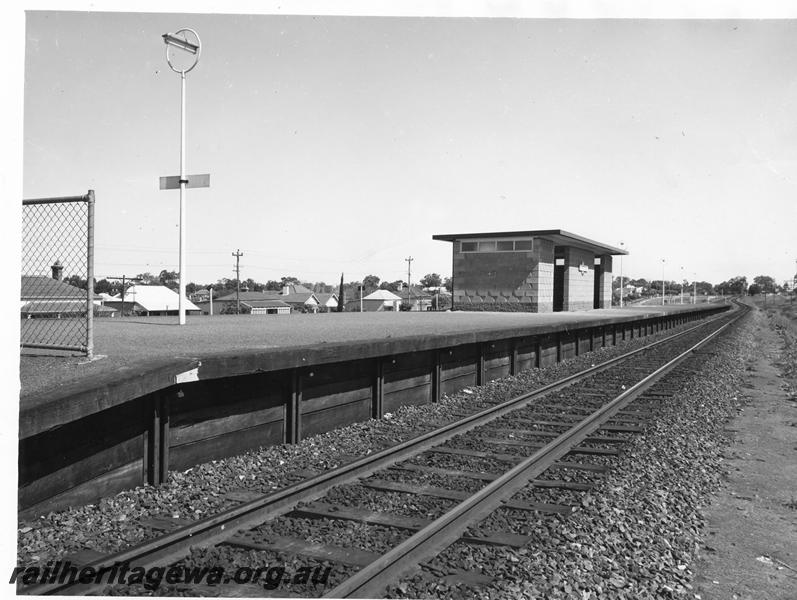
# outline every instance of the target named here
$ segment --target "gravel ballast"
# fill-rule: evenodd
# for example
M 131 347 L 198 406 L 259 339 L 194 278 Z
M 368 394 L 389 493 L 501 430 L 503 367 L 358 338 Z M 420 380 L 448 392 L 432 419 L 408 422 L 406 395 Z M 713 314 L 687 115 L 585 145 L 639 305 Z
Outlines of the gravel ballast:
M 720 485 L 723 472 L 722 451 L 727 440 L 724 426 L 728 419 L 736 415 L 745 401 L 741 393 L 746 365 L 751 358 L 750 329 L 749 324 L 715 342 L 709 351 L 713 353 L 674 397 L 663 401 L 658 416 L 609 464 L 612 469 L 596 481 L 596 487 L 584 494 L 557 492 L 559 502 L 579 503 L 580 509 L 569 517 L 515 513 L 513 529 L 532 535 L 533 541 L 521 550 L 470 546 L 459 543 L 451 546 L 432 562 L 438 570 L 469 568 L 495 578 L 493 584 L 475 587 L 446 581 L 422 571 L 389 588 L 390 597 L 493 598 L 574 598 L 585 600 L 600 598 L 699 598 L 692 589 L 692 565 L 701 548 L 705 522 L 700 511 Z M 549 490 L 530 492 L 528 488 L 514 497 L 550 502 Z

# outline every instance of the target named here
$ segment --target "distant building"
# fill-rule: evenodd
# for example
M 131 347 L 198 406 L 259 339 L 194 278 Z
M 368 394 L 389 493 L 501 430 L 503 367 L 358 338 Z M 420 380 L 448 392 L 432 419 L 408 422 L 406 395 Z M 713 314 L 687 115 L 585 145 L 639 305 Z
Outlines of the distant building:
M 528 230 L 522 231 L 433 235 L 433 239 L 452 242 L 453 267 L 452 282 L 453 306 L 455 310 L 517 311 L 542 312 L 582 310 L 611 307 L 612 256 L 628 254 L 624 250 L 596 242 L 562 230 Z
M 21 317 L 26 318 L 62 318 L 86 316 L 87 291 L 73 286 L 62 281 L 63 268 L 59 260 L 52 265 L 52 276 L 22 275 L 21 280 Z M 99 299 L 94 301 L 94 315 L 99 316 L 113 316 L 117 313 L 114 309 L 102 307 Z
M 251 300 L 246 302 L 241 303 L 242 308 L 246 308 L 249 313 L 253 315 L 268 315 L 291 314 L 291 306 L 288 304 L 280 300 Z
M 318 301 L 319 310 L 323 312 L 332 312 L 337 310 L 338 302 L 338 296 L 334 293 L 320 293 L 316 292 L 315 295 Z
M 145 316 L 156 316 L 179 315 L 179 294 L 167 287 L 159 285 L 133 285 L 125 291 L 124 302 L 119 294 L 111 300 L 105 300 L 105 306 L 116 308 L 126 314 L 135 314 Z M 202 313 L 201 309 L 187 299 L 184 299 L 185 315 L 197 315 Z
M 371 312 L 398 311 L 402 301 L 401 297 L 387 290 L 379 289 L 362 298 L 362 304 L 363 312 Z M 356 300 L 352 303 L 358 303 Z

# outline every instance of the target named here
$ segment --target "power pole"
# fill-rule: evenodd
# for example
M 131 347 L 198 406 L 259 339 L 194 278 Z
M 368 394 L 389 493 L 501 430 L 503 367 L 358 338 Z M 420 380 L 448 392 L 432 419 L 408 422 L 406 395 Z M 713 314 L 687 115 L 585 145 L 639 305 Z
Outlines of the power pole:
M 244 255 L 242 254 L 239 248 L 236 252 L 232 253 L 232 256 L 236 257 L 236 285 L 237 289 L 236 296 L 236 314 L 240 314 L 240 257 Z
M 410 256 L 404 260 L 408 263 L 408 286 L 407 301 L 411 311 L 411 264 L 414 258 Z
M 120 316 L 124 316 L 124 307 L 126 288 L 126 282 L 139 281 L 143 281 L 141 277 L 127 278 L 124 274 L 120 277 L 107 277 L 104 279 L 111 280 L 122 280 L 121 298 L 122 304 L 120 312 Z

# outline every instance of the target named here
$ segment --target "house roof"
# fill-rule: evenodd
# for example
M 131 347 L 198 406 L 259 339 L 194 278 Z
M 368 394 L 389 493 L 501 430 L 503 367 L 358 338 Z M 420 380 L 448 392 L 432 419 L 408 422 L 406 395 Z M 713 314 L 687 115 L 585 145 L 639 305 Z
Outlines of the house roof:
M 443 234 L 433 235 L 431 239 L 452 242 L 465 239 L 519 238 L 526 237 L 537 237 L 551 240 L 555 245 L 581 248 L 598 254 L 627 255 L 627 251 L 597 242 L 560 229 L 553 230 L 537 230 L 494 232 L 450 234 Z
M 74 299 L 85 298 L 87 293 L 86 291 L 50 277 L 42 276 L 31 276 L 23 275 L 21 278 L 21 300 L 46 299 Z
M 179 294 L 165 286 L 155 285 L 133 285 L 125 292 L 125 302 L 134 302 L 147 311 L 178 310 L 179 305 Z M 184 298 L 183 307 L 187 310 L 202 310 L 191 302 Z M 121 301 L 120 296 L 113 299 Z
M 35 300 L 27 303 L 21 307 L 21 313 L 26 314 L 65 313 L 86 313 L 86 300 Z M 116 312 L 116 309 L 103 306 L 94 305 L 93 311 L 107 313 Z
M 314 304 L 312 303 L 318 304 L 318 300 L 313 292 L 308 292 L 306 293 L 293 293 L 285 295 L 281 295 L 279 298 L 285 302 L 292 303 L 296 303 L 307 304 L 307 303 Z
M 288 287 L 288 295 L 293 294 L 308 294 L 309 292 L 311 295 L 314 291 L 300 284 L 289 284 L 284 287 Z
M 363 300 L 375 300 L 390 301 L 401 300 L 401 297 L 389 291 L 390 290 L 379 289 L 364 297 L 363 296 Z
M 242 301 L 274 299 L 274 297 L 279 295 L 279 292 L 275 291 L 258 292 L 254 291 L 242 291 L 240 294 L 240 300 Z M 219 297 L 214 300 L 217 302 L 232 301 L 236 301 L 239 295 L 235 292 Z
M 325 305 L 331 300 L 334 300 L 334 303 L 337 304 L 338 300 L 337 294 L 333 293 L 315 293 L 315 295 L 320 304 Z

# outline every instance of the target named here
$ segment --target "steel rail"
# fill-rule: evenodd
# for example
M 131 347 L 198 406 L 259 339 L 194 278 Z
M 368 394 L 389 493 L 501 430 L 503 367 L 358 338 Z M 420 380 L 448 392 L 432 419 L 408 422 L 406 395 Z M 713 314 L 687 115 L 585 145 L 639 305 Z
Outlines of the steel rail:
M 372 598 L 381 597 L 387 583 L 411 571 L 421 562 L 435 556 L 459 538 L 465 529 L 486 517 L 508 499 L 590 435 L 609 419 L 652 386 L 695 351 L 713 339 L 747 312 L 743 310 L 731 320 L 634 385 L 495 480 L 378 559 L 324 595 L 325 598 Z
M 109 573 L 115 567 L 122 565 L 147 568 L 169 564 L 184 557 L 192 546 L 217 544 L 234 535 L 240 529 L 249 529 L 289 511 L 299 502 L 309 502 L 322 496 L 333 487 L 354 481 L 399 462 L 526 405 L 532 401 L 610 368 L 636 355 L 689 334 L 719 319 L 727 318 L 727 313 L 723 313 L 680 332 L 614 358 L 446 425 L 333 470 L 224 511 L 213 516 L 176 529 L 166 534 L 88 563 L 82 567 Z M 19 587 L 16 593 L 28 595 L 83 595 L 102 590 L 108 583 L 84 583 L 64 581 L 59 582 Z

